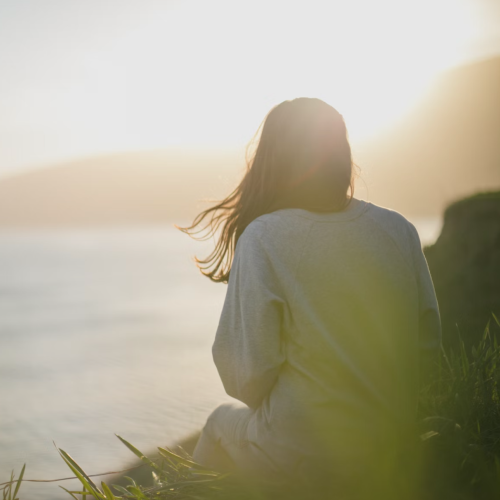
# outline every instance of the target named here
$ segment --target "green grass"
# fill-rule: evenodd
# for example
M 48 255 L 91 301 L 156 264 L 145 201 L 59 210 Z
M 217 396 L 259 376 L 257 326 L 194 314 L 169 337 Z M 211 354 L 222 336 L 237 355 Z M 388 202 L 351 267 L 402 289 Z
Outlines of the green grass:
M 419 411 L 419 430 L 415 439 L 416 445 L 408 448 L 413 454 L 407 461 L 415 466 L 412 474 L 390 476 L 381 489 L 377 489 L 366 475 L 360 473 L 359 484 L 366 486 L 358 496 L 339 495 L 335 497 L 377 500 L 401 499 L 410 500 L 482 500 L 500 498 L 500 345 L 492 335 L 488 324 L 479 343 L 468 354 L 461 339 L 457 351 L 442 351 L 438 360 L 433 367 L 433 372 L 421 389 Z M 126 486 L 103 482 L 97 484 L 72 457 L 63 450 L 58 450 L 62 459 L 81 483 L 81 489 L 66 492 L 74 499 L 178 499 L 257 500 L 330 498 L 318 484 L 304 484 L 289 478 L 285 481 L 266 482 L 208 470 L 192 461 L 188 454 L 160 447 L 154 459 L 150 459 L 126 440 L 118 436 L 121 442 L 151 470 L 154 481 L 153 486 L 142 486 L 131 478 Z M 17 499 L 25 468 L 18 477 L 1 486 L 4 500 Z M 490 319 L 500 325 L 496 316 Z
M 500 373 L 500 349 L 497 338 L 492 337 L 488 323 L 480 342 L 472 348 L 471 354 L 467 353 L 462 338 L 456 351 L 442 352 L 432 380 L 421 389 L 419 415 L 421 423 L 431 432 L 435 433 L 424 447 L 427 469 L 425 478 L 436 497 L 447 498 L 487 499 L 500 497 L 500 401 L 499 393 Z M 492 320 L 500 326 L 498 319 L 492 314 Z

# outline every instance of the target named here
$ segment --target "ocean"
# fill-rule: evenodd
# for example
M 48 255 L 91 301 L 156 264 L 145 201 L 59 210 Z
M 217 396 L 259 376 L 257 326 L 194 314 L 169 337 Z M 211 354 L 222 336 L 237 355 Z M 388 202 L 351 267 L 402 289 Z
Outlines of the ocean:
M 199 273 L 193 261 L 193 255 L 207 256 L 211 242 L 196 242 L 169 225 L 162 226 L 61 230 L 0 230 L 0 482 L 7 481 L 13 468 L 17 473 L 27 463 L 25 479 L 51 479 L 70 476 L 70 471 L 59 456 L 53 444 L 66 451 L 90 474 L 118 470 L 133 462 L 134 457 L 113 434 L 119 434 L 144 452 L 170 444 L 201 428 L 212 409 L 229 399 L 225 394 L 211 358 L 211 348 L 226 290 L 226 285 L 213 283 Z M 23 483 L 19 497 L 56 500 L 70 497 L 54 484 Z M 440 218 L 410 218 L 417 228 L 423 244 L 433 243 L 440 230 Z M 77 482 L 68 481 L 60 483 L 67 488 L 76 487 Z M 102 479 L 112 482 L 112 475 Z

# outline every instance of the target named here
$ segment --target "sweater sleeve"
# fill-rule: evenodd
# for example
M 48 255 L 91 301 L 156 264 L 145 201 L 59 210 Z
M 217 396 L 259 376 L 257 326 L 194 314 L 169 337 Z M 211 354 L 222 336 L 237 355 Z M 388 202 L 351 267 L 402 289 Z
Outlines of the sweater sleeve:
M 229 279 L 227 293 L 212 350 L 214 360 L 227 394 L 243 402 L 252 408 L 257 408 L 273 387 L 285 358 L 281 344 L 281 328 L 284 304 L 273 268 L 259 235 L 260 222 L 255 222 L 248 226 L 239 239 L 236 248 Z
M 438 304 L 433 283 L 425 256 L 423 252 L 419 236 L 417 231 L 413 225 L 411 225 L 413 238 L 412 246 L 414 266 L 415 266 L 419 300 L 419 345 L 421 356 L 432 355 L 441 349 L 442 336 L 440 316 Z

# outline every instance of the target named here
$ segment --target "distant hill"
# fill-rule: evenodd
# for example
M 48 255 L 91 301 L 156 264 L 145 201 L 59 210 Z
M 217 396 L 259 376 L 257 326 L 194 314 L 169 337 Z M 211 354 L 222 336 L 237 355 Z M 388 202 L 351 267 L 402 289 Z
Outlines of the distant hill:
M 449 202 L 475 192 L 500 188 L 500 56 L 453 69 L 444 73 L 412 112 L 403 120 L 368 143 L 364 144 L 361 165 L 365 170 L 371 200 L 414 214 L 432 214 L 441 213 Z
M 358 182 L 356 195 L 409 215 L 440 215 L 449 202 L 477 191 L 500 189 L 500 57 L 460 67 L 444 73 L 415 109 L 396 125 L 355 149 L 358 153 L 355 158 L 361 165 L 363 182 Z M 141 153 L 126 153 L 87 159 L 28 172 L 0 180 L 0 226 L 136 224 L 170 221 L 186 224 L 206 205 L 200 202 L 205 198 L 221 198 L 234 187 L 244 169 L 244 152 L 170 150 Z
M 164 222 L 187 224 L 200 211 L 208 206 L 203 200 L 222 197 L 232 189 L 243 171 L 244 164 L 243 153 L 227 152 L 171 150 L 173 151 L 137 152 L 91 158 L 32 171 L 0 180 L 0 226 L 86 226 L 116 224 L 138 224 Z

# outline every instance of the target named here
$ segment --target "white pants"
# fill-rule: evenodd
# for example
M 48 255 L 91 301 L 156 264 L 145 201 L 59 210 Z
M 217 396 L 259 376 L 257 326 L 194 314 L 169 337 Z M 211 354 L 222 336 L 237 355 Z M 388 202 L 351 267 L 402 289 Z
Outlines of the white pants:
M 257 474 L 272 475 L 275 471 L 272 461 L 258 445 L 249 439 L 248 432 L 254 411 L 246 406 L 235 404 L 223 404 L 214 410 L 207 420 L 193 454 L 194 461 L 210 469 L 222 472 L 235 471 L 244 471 Z
M 252 418 L 255 412 L 246 406 L 234 404 L 225 404 L 218 407 L 209 417 L 194 451 L 193 460 L 211 470 L 222 472 L 238 472 L 270 479 L 283 477 L 281 473 L 291 473 L 291 477 L 297 479 L 301 476 L 307 479 L 309 488 L 317 486 L 319 493 L 349 491 L 359 489 L 359 498 L 366 498 L 360 491 L 365 491 L 366 497 L 371 499 L 378 486 L 383 491 L 386 499 L 400 498 L 401 484 L 408 483 L 403 488 L 407 498 L 415 498 L 411 478 L 398 473 L 394 475 L 393 468 L 395 464 L 393 457 L 387 465 L 382 462 L 385 456 L 383 448 L 378 448 L 376 456 L 369 455 L 370 460 L 363 460 L 361 455 L 356 459 L 345 460 L 330 462 L 323 459 L 304 463 L 302 469 L 292 468 L 285 470 L 276 464 L 268 454 L 252 440 Z M 394 481 L 399 477 L 401 483 L 397 489 Z M 391 453 L 387 456 L 392 457 Z

